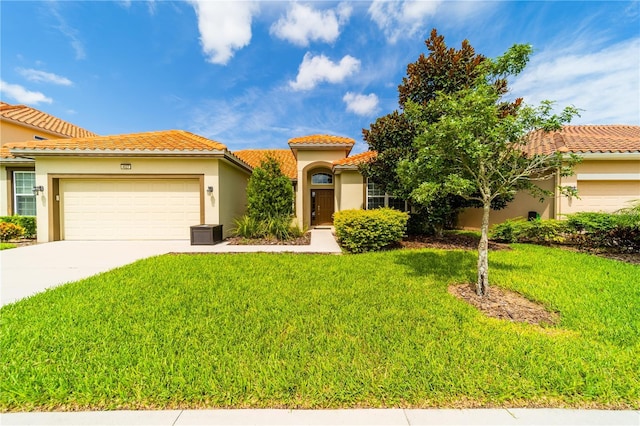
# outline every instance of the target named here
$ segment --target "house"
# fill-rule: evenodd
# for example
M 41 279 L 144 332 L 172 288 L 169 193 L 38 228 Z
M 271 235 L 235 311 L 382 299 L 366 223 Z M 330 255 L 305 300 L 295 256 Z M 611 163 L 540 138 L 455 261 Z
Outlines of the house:
M 571 153 L 581 156 L 583 161 L 575 167 L 573 175 L 568 177 L 555 176 L 549 180 L 541 182 L 540 186 L 553 192 L 555 196 L 546 198 L 542 201 L 526 193 L 519 193 L 505 209 L 493 211 L 490 217 L 490 224 L 500 223 L 507 219 L 532 215 L 538 215 L 544 219 L 562 219 L 564 215 L 582 211 L 597 211 L 612 212 L 621 208 L 630 206 L 630 202 L 640 200 L 640 126 L 626 125 L 569 125 L 556 132 L 535 134 L 527 148 L 527 152 L 533 154 L 549 154 L 554 152 Z M 459 215 L 458 226 L 470 228 L 479 228 L 481 223 L 482 209 L 467 209 Z M 579 196 L 569 198 L 560 194 L 559 186 L 570 186 L 576 188 Z
M 52 140 L 40 140 L 6 145 L 13 156 L 35 160 L 35 186 L 41 188 L 36 197 L 38 232 L 38 242 L 62 240 L 177 239 L 188 239 L 190 226 L 206 223 L 223 224 L 223 230 L 228 234 L 234 218 L 243 214 L 246 203 L 246 187 L 252 168 L 234 155 L 222 144 L 185 131 L 170 130 L 165 131 L 109 136 L 99 136 Z
M 298 226 L 311 227 L 332 224 L 332 216 L 335 211 L 354 209 L 373 208 L 368 200 L 376 201 L 380 206 L 379 199 L 370 192 L 371 199 L 367 199 L 366 179 L 360 174 L 358 166 L 374 157 L 375 153 L 370 151 L 355 155 L 349 156 L 351 149 L 356 142 L 352 139 L 327 135 L 312 135 L 289 140 L 290 149 L 268 150 L 243 150 L 233 152 L 252 167 L 256 167 L 269 155 L 280 161 L 282 173 L 291 179 L 295 196 L 294 209 Z M 384 206 L 384 193 L 382 203 Z
M 16 187 L 13 193 L 29 192 L 37 211 L 38 242 L 62 240 L 188 239 L 190 226 L 201 224 L 223 224 L 224 236 L 230 236 L 234 219 L 246 212 L 246 186 L 253 169 L 269 154 L 280 161 L 282 171 L 291 181 L 294 189 L 296 222 L 301 227 L 331 225 L 333 212 L 349 209 L 369 209 L 386 206 L 405 210 L 409 207 L 405 201 L 385 194 L 375 182 L 368 182 L 359 171 L 359 166 L 375 158 L 377 153 L 370 151 L 350 156 L 355 141 L 349 138 L 329 135 L 310 135 L 288 140 L 288 149 L 230 151 L 221 143 L 179 129 L 132 134 L 103 136 L 87 133 L 64 139 L 35 138 L 30 132 L 25 141 L 3 144 L 3 176 L 9 176 L 20 168 L 33 174 L 33 180 L 20 186 L 6 178 L 5 187 Z M 640 126 L 568 126 L 560 132 L 539 137 L 530 147 L 531 152 L 549 153 L 554 151 L 579 153 L 586 160 L 576 168 L 576 176 L 545 182 L 551 191 L 557 184 L 577 186 L 581 199 L 566 200 L 558 195 L 542 203 L 526 194 L 519 194 L 509 208 L 492 213 L 493 223 L 537 211 L 543 217 L 559 217 L 565 213 L 582 210 L 614 210 L 624 206 L 626 201 L 640 198 Z M 461 226 L 476 227 L 480 224 L 477 209 L 468 209 L 460 215 Z
M 32 190 L 35 184 L 35 167 L 33 159 L 14 157 L 5 146 L 7 143 L 24 141 L 96 136 L 96 134 L 31 107 L 23 105 L 12 105 L 0 101 L 0 216 L 17 214 L 22 215 L 35 215 L 35 197 Z

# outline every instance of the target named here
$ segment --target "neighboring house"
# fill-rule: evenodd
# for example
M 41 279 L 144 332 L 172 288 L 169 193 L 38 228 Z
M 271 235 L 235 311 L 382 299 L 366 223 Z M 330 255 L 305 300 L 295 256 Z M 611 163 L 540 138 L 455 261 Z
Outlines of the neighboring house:
M 35 215 L 36 206 L 33 190 L 35 183 L 35 165 L 32 159 L 14 157 L 5 147 L 6 143 L 24 141 L 97 136 L 96 134 L 33 108 L 22 105 L 11 105 L 0 101 L 0 216 L 17 214 L 22 215 Z
M 560 131 L 539 135 L 532 140 L 528 148 L 528 153 L 547 154 L 555 152 L 578 154 L 584 160 L 574 168 L 574 175 L 562 178 L 557 176 L 539 185 L 544 188 L 552 191 L 555 195 L 542 201 L 524 193 L 517 194 L 515 200 L 504 209 L 491 212 L 490 224 L 500 223 L 509 218 L 520 217 L 528 218 L 529 214 L 537 214 L 544 219 L 551 218 L 562 219 L 564 215 L 581 211 L 599 211 L 612 212 L 621 208 L 630 206 L 630 202 L 640 199 L 640 126 L 624 125 L 576 125 L 563 127 Z M 481 209 L 468 209 L 459 216 L 458 226 L 479 229 L 482 215 Z M 577 189 L 579 198 L 568 198 L 560 194 L 558 186 L 571 186 Z

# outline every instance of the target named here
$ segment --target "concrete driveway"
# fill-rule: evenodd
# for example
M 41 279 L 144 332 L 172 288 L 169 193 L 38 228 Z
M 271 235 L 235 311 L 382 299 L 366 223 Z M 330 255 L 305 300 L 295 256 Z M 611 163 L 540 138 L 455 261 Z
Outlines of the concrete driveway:
M 311 231 L 311 245 L 285 246 L 280 245 L 262 246 L 231 246 L 226 242 L 208 246 L 191 246 L 189 240 L 161 241 L 61 241 L 34 245 L 0 251 L 0 307 L 55 286 L 81 279 L 128 264 L 140 259 L 172 252 L 182 253 L 195 252 L 224 253 L 235 252 L 285 252 L 328 253 L 339 254 L 341 251 L 330 229 L 317 229 Z
M 1 280 L 0 285 L 0 307 L 7 304 L 58 285 L 88 277 L 148 257 L 175 251 L 184 251 L 183 247 L 189 247 L 189 241 L 59 241 L 0 251 Z

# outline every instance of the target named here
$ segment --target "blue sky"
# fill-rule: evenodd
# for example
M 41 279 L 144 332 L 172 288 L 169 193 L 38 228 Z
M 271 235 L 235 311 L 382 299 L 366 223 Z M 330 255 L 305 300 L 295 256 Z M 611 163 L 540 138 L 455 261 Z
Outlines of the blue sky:
M 612 1 L 491 1 L 347 2 L 77 1 L 0 1 L 1 31 L 0 76 L 2 101 L 30 105 L 102 135 L 182 128 L 223 143 L 231 149 L 286 147 L 289 138 L 319 133 L 353 137 L 357 142 L 354 153 L 368 149 L 361 136 L 362 128 L 397 108 L 397 87 L 406 72 L 406 66 L 426 50 L 424 42 L 432 28 L 437 28 L 450 46 L 458 47 L 465 37 L 478 52 L 490 57 L 498 56 L 515 43 L 532 43 L 535 52 L 527 69 L 511 83 L 512 96 L 523 97 L 527 103 L 536 104 L 545 99 L 556 100 L 559 106 L 573 105 L 584 110 L 576 124 L 640 124 L 640 2 Z

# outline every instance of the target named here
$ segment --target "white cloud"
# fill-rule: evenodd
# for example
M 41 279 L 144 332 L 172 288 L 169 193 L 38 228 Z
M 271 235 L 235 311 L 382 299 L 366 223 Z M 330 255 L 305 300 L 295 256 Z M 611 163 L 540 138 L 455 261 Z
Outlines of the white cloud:
M 69 86 L 73 85 L 72 81 L 65 77 L 61 76 L 51 73 L 43 71 L 32 69 L 28 69 L 18 68 L 17 71 L 25 78 L 30 81 L 36 82 L 49 83 L 58 85 Z
M 404 1 L 396 2 L 381 0 L 375 0 L 369 7 L 368 12 L 371 18 L 384 33 L 390 43 L 394 43 L 401 37 L 412 37 L 425 26 L 426 18 L 434 16 L 442 2 L 441 0 L 427 1 Z
M 331 43 L 337 39 L 340 33 L 340 25 L 344 24 L 349 18 L 352 8 L 345 3 L 341 3 L 335 10 L 331 9 L 323 11 L 316 10 L 310 6 L 297 3 L 292 3 L 285 17 L 282 17 L 271 26 L 270 32 L 281 39 L 287 40 L 296 45 L 301 46 L 308 46 L 310 41 L 320 41 Z
M 208 61 L 212 63 L 226 65 L 236 51 L 248 45 L 252 36 L 251 26 L 253 16 L 258 12 L 258 6 L 255 2 L 235 1 L 219 1 L 192 0 L 190 2 L 196 11 L 201 44 Z
M 19 85 L 8 83 L 0 80 L 0 93 L 5 95 L 21 104 L 28 104 L 35 105 L 39 103 L 52 103 L 52 99 L 44 95 L 43 93 L 30 91 Z
M 543 100 L 548 99 L 556 101 L 559 108 L 572 105 L 583 110 L 575 122 L 586 124 L 638 124 L 640 120 L 640 75 L 638 71 L 640 66 L 640 37 L 616 44 L 594 49 L 593 45 L 586 45 L 578 41 L 564 50 L 552 49 L 545 50 L 534 56 L 525 71 L 510 84 L 512 96 L 523 97 L 528 104 L 538 104 Z
M 332 83 L 338 83 L 343 81 L 344 79 L 358 71 L 360 67 L 360 61 L 349 55 L 344 56 L 339 63 L 333 63 L 330 59 L 323 55 L 314 56 L 307 51 L 299 68 L 298 74 L 295 81 L 289 81 L 290 87 L 295 90 L 311 90 L 318 84 L 324 81 Z
M 377 95 L 372 93 L 367 95 L 359 94 L 355 94 L 351 92 L 348 92 L 344 95 L 343 100 L 347 105 L 347 111 L 350 111 L 358 115 L 365 116 L 373 114 L 377 109 L 379 102 Z
M 81 60 L 86 58 L 86 52 L 83 44 L 78 35 L 78 31 L 67 23 L 63 16 L 58 12 L 57 7 L 57 3 L 51 1 L 49 10 L 58 22 L 57 29 L 69 39 L 72 47 L 75 53 L 76 60 Z

